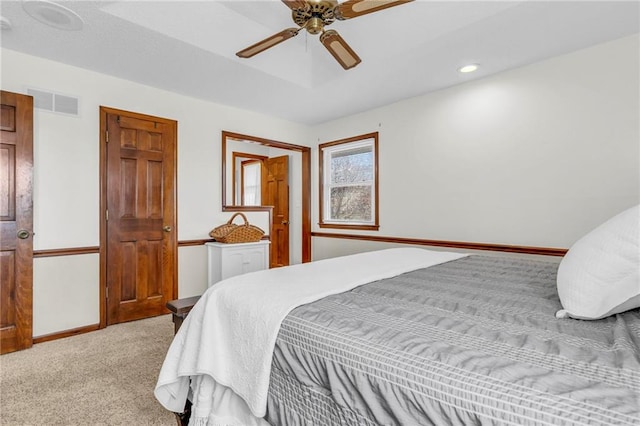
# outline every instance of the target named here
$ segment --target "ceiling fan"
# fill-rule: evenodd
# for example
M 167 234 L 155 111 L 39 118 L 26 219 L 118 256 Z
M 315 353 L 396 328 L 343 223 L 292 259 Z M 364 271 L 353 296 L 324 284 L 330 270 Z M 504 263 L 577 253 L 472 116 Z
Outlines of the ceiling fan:
M 331 25 L 335 20 L 347 20 L 384 9 L 413 1 L 414 0 L 348 0 L 339 4 L 337 0 L 281 0 L 292 10 L 292 18 L 299 28 L 288 28 L 246 48 L 236 53 L 239 58 L 249 58 L 278 44 L 297 35 L 302 29 L 306 29 L 308 33 L 315 35 L 320 34 L 320 41 L 341 65 L 346 70 L 354 67 L 362 61 L 359 57 L 335 30 L 325 30 L 325 26 Z

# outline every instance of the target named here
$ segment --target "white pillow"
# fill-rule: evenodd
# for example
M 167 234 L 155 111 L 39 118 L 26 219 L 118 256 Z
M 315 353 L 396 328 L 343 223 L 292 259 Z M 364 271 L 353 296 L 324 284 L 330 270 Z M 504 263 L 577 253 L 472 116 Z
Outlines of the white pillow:
M 640 307 L 640 205 L 631 208 L 613 217 L 577 241 L 570 249 L 560 263 L 557 276 L 557 291 L 564 309 L 556 313 L 557 318 L 598 319 L 628 310 Z

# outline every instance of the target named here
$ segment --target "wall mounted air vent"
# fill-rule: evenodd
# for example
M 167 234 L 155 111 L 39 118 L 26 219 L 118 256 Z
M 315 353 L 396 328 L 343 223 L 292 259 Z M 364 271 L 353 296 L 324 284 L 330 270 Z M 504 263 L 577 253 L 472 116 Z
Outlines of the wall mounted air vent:
M 27 94 L 33 96 L 34 100 L 34 107 L 38 109 L 67 115 L 78 116 L 79 114 L 79 98 L 71 96 L 64 95 L 57 93 L 40 89 L 27 88 Z

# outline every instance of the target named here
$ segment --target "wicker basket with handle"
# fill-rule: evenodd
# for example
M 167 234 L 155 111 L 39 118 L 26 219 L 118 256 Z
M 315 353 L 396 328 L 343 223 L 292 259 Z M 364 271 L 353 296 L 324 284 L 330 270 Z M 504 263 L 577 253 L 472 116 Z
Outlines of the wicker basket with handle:
M 208 234 L 218 242 L 225 243 L 238 243 L 257 242 L 263 237 L 264 231 L 260 228 L 249 223 L 245 215 L 239 212 L 233 215 L 226 223 L 215 228 Z M 240 225 L 233 223 L 233 221 L 237 216 L 241 216 L 244 221 L 244 224 Z

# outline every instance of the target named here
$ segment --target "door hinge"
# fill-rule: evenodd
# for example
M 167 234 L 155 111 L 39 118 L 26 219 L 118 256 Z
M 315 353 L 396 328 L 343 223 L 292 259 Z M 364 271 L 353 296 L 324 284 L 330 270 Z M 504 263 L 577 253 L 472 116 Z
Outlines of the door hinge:
M 109 143 L 109 133 L 107 129 L 105 132 L 105 139 L 106 143 Z
M 109 217 L 108 210 L 105 210 L 105 221 L 108 221 L 109 219 Z

